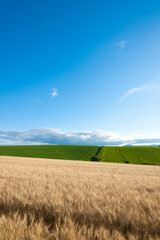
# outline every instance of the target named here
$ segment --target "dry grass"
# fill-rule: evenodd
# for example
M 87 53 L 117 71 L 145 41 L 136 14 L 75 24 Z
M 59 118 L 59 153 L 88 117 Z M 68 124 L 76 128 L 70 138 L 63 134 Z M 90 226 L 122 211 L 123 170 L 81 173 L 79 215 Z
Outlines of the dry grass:
M 156 166 L 124 165 L 125 164 L 97 163 L 60 160 L 36 159 L 12 157 L 0 157 L 0 240 L 97 240 L 120 240 L 129 239 L 133 240 L 137 239 L 160 239 L 160 167 Z

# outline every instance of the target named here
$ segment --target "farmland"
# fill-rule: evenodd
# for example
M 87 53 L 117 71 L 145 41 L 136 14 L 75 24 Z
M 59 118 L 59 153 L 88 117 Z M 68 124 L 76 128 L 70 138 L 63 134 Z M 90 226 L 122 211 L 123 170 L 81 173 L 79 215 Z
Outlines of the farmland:
M 100 161 L 107 162 L 127 163 L 140 164 L 147 164 L 160 165 L 160 147 L 105 147 L 103 146 L 99 153 L 98 149 L 100 148 L 97 146 L 86 146 L 64 145 L 39 145 L 37 146 L 0 146 L 0 155 L 12 156 L 31 157 L 44 158 L 57 159 L 80 160 L 90 161 L 91 157 L 95 156 L 98 150 L 98 156 L 102 160 Z
M 160 147 L 102 147 L 102 149 L 99 155 L 100 158 L 101 156 L 102 161 L 107 162 L 113 162 L 126 163 L 124 162 L 139 164 L 149 164 L 160 165 Z
M 0 239 L 4 240 L 103 240 L 151 240 L 160 239 L 160 232 L 159 228 L 160 224 L 160 170 L 159 166 L 147 166 L 127 164 L 99 163 L 80 161 L 56 160 L 37 158 L 28 158 L 0 156 L 0 232 Z
M 91 157 L 95 155 L 99 147 L 95 146 L 84 146 L 64 145 L 38 145 L 36 146 L 0 146 L 0 155 L 13 156 L 31 157 L 44 158 L 60 159 L 77 160 L 84 160 L 89 161 Z

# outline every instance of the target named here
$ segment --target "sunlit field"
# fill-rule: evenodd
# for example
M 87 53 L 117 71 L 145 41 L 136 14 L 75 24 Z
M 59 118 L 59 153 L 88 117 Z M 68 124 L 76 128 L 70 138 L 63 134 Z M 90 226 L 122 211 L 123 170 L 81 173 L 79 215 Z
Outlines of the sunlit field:
M 99 161 L 107 162 L 128 163 L 142 164 L 155 165 L 160 165 L 160 147 L 113 147 L 104 146 L 100 147 L 96 146 L 66 145 L 35 145 L 29 146 L 0 146 L 0 155 L 9 156 L 29 157 L 40 158 L 60 159 L 77 160 L 91 161 L 91 158 L 97 155 L 99 157 Z
M 0 240 L 102 240 L 116 240 L 129 239 L 134 240 L 142 239 L 147 240 L 160 239 L 160 166 L 155 166 L 124 164 L 60 160 L 32 158 L 10 157 L 0 156 Z
M 160 147 L 145 147 L 141 146 L 123 147 L 107 147 L 103 146 L 100 152 L 99 157 L 100 157 L 102 161 L 106 162 L 133 163 L 137 164 L 160 165 Z
M 87 146 L 67 145 L 33 145 L 29 146 L 25 145 L 27 146 L 0 146 L 0 155 L 11 156 L 31 157 L 38 158 L 42 158 L 59 159 L 78 160 L 83 160 L 88 161 L 92 158 L 91 157 L 95 155 L 98 150 L 99 146 Z

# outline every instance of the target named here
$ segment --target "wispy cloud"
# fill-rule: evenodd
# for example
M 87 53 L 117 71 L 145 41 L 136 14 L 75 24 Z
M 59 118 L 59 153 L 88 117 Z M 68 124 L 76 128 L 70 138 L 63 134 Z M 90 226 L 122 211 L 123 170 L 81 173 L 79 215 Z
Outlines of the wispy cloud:
M 125 48 L 128 41 L 124 40 L 122 40 L 114 44 L 116 46 L 120 48 L 120 49 L 124 49 Z
M 35 99 L 31 99 L 31 103 L 32 102 L 39 104 L 43 103 L 44 102 L 40 99 L 36 98 Z
M 47 144 L 64 144 L 93 145 L 113 145 L 117 146 L 130 145 L 156 145 L 160 143 L 160 138 L 152 138 L 140 136 L 123 137 L 118 134 L 113 132 L 109 132 L 101 130 L 87 131 L 80 131 L 64 132 L 58 129 L 46 128 L 42 128 L 44 129 L 34 129 L 26 131 L 0 131 L 0 145 L 24 145 Z
M 149 83 L 146 83 L 141 86 L 130 89 L 125 93 L 123 94 L 125 95 L 122 95 L 118 102 L 120 102 L 131 95 L 132 95 L 138 92 L 142 92 L 147 90 L 151 90 L 155 89 L 155 86 L 154 86 Z
M 153 32 L 150 34 L 150 38 L 154 38 L 155 34 Z
M 53 88 L 51 93 L 50 93 L 53 99 L 54 98 L 58 95 L 58 90 L 55 88 Z

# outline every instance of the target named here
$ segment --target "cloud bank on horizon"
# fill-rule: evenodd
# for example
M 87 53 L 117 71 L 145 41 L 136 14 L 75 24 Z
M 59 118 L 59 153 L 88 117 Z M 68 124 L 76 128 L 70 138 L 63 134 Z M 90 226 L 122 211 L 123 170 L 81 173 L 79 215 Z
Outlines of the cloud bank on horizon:
M 136 145 L 160 145 L 160 138 L 152 138 L 140 136 L 127 137 L 123 137 L 119 135 L 116 133 L 99 130 L 87 131 L 78 131 L 64 132 L 58 129 L 48 128 L 43 128 L 41 129 L 34 129 L 26 131 L 0 131 L 0 145 L 28 145 L 51 144 L 78 145 L 104 145 L 113 146 Z

